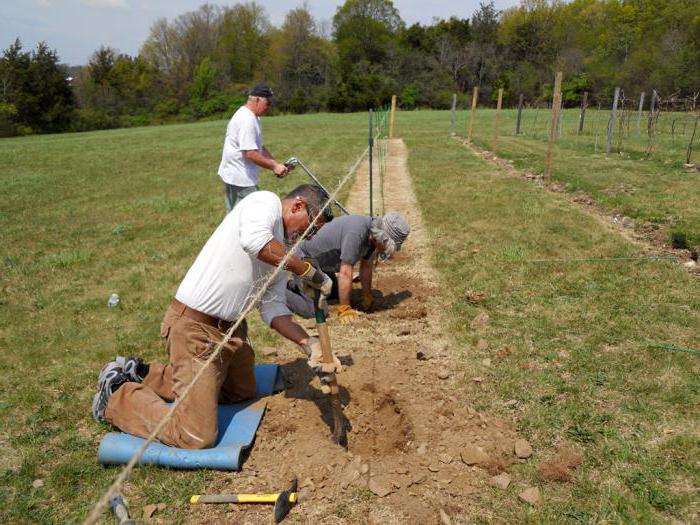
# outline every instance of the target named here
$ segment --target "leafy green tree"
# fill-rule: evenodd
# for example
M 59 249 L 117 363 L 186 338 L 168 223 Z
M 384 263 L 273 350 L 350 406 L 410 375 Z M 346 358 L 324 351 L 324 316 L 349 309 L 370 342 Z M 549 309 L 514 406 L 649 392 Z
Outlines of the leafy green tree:
M 6 134 L 60 132 L 69 127 L 75 106 L 75 102 L 67 77 L 66 69 L 60 65 L 55 51 L 49 49 L 46 43 L 42 42 L 31 52 L 23 52 L 20 40 L 16 39 L 15 43 L 5 50 L 0 61 L 0 79 L 2 83 L 2 107 L 1 126 Z

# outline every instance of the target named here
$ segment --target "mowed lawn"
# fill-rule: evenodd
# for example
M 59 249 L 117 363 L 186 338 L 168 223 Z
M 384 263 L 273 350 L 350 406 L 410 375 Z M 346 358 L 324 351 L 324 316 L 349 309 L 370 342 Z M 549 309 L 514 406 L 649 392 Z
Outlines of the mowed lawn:
M 700 171 L 684 168 L 694 125 L 694 114 L 663 113 L 659 119 L 651 152 L 647 159 L 649 140 L 646 130 L 647 114 L 642 115 L 639 134 L 636 127 L 637 113 L 619 114 L 610 155 L 606 154 L 609 110 L 589 109 L 586 113 L 583 132 L 578 134 L 579 109 L 568 109 L 563 112 L 560 136 L 557 140 L 553 161 L 553 180 L 563 183 L 567 192 L 584 192 L 608 212 L 629 217 L 649 232 L 658 227 L 663 229 L 660 238 L 670 245 L 673 232 L 684 237 L 689 247 L 700 247 Z M 551 111 L 546 109 L 525 109 L 521 121 L 521 133 L 516 136 L 517 109 L 501 112 L 497 155 L 512 160 L 515 167 L 540 174 L 544 172 Z M 472 140 L 477 146 L 489 150 L 493 149 L 496 111 L 491 109 L 477 109 Z M 466 137 L 468 133 L 469 112 L 459 111 L 456 130 L 460 137 Z M 700 128 L 695 137 L 691 161 L 700 165 Z M 449 125 L 449 115 L 445 115 L 443 125 Z M 622 130 L 618 125 L 624 116 Z
M 117 471 L 103 468 L 96 461 L 97 443 L 108 427 L 94 423 L 90 410 L 100 366 L 117 355 L 141 355 L 148 359 L 164 359 L 159 333 L 160 320 L 182 277 L 202 246 L 224 215 L 223 193 L 217 172 L 226 121 L 0 140 L 0 230 L 2 234 L 2 257 L 0 271 L 0 365 L 3 372 L 0 394 L 0 523 L 80 521 Z M 312 115 L 294 117 L 268 117 L 263 122 L 266 145 L 280 160 L 295 155 L 332 189 L 366 147 L 366 115 Z M 166 469 L 138 469 L 131 479 L 140 496 L 138 504 L 161 501 L 186 502 L 194 487 L 202 487 L 210 472 L 175 473 Z M 283 194 L 298 184 L 311 182 L 299 168 L 288 179 L 278 180 L 268 171 L 261 176 L 261 187 Z M 252 329 L 254 344 L 275 340 L 270 330 Z M 118 309 L 108 309 L 107 301 L 113 291 L 122 297 Z M 169 519 L 177 519 L 178 504 L 172 505 Z M 31 488 L 35 479 L 45 480 L 42 488 Z
M 542 258 L 566 259 L 637 256 L 643 252 L 558 196 L 524 180 L 498 172 L 449 136 L 449 112 L 400 115 L 396 128 L 409 147 L 409 167 L 432 241 L 434 264 L 441 274 L 441 286 L 452 302 L 450 317 L 465 374 L 464 398 L 486 413 L 513 420 L 519 432 L 533 444 L 534 457 L 510 470 L 515 483 L 506 491 L 491 489 L 476 496 L 479 513 L 469 522 L 530 523 L 690 523 L 699 520 L 700 453 L 700 281 L 678 265 L 664 261 L 531 263 Z M 551 481 L 552 474 L 540 475 L 538 466 L 566 448 L 576 450 L 584 459 L 569 482 Z M 527 484 L 541 488 L 543 505 L 533 509 L 518 500 L 517 494 Z M 484 311 L 491 318 L 488 326 L 478 331 L 469 326 L 473 318 Z M 587 175 L 613 184 L 619 173 L 598 171 Z M 668 351 L 651 345 L 660 343 L 696 350 L 696 354 Z M 484 292 L 486 299 L 473 305 L 468 291 Z M 626 161 L 618 164 L 635 172 L 639 164 Z M 657 184 L 662 184 L 667 172 L 659 171 Z
M 700 393 L 698 356 L 649 347 L 648 342 L 664 342 L 687 348 L 700 348 L 700 283 L 669 262 L 541 265 L 526 262 L 531 259 L 634 255 L 640 251 L 554 196 L 523 181 L 499 174 L 448 136 L 449 112 L 398 113 L 395 131 L 409 146 L 409 164 L 445 294 L 452 302 L 450 317 L 465 378 L 460 394 L 482 412 L 511 419 L 536 448 L 534 458 L 512 469 L 514 484 L 505 493 L 489 488 L 468 498 L 481 510 L 474 519 L 483 522 L 593 523 L 694 521 L 698 511 L 698 404 Z M 96 463 L 97 444 L 108 428 L 91 420 L 90 407 L 99 366 L 116 354 L 163 358 L 158 328 L 164 309 L 201 246 L 223 216 L 223 198 L 217 172 L 225 121 L 196 124 L 0 140 L 0 221 L 3 243 L 0 304 L 0 364 L 5 372 L 0 388 L 0 522 L 79 522 L 118 471 Z M 264 118 L 267 145 L 278 158 L 296 155 L 332 187 L 366 146 L 366 114 Z M 162 519 L 178 522 L 188 516 L 186 500 L 218 475 L 210 472 L 179 472 L 149 467 L 136 469 L 126 486 L 137 518 L 144 504 L 169 502 Z M 583 463 L 568 483 L 541 480 L 536 466 L 565 445 L 582 453 Z M 533 510 L 516 500 L 523 483 L 540 486 L 545 504 Z M 262 176 L 262 187 L 282 192 L 307 179 L 299 170 L 289 179 L 278 181 L 268 173 Z M 478 333 L 468 324 L 480 310 L 490 313 L 490 325 Z M 253 343 L 266 344 L 275 339 L 254 320 Z M 485 291 L 487 300 L 474 306 L 465 297 L 466 290 Z M 113 291 L 121 295 L 120 307 L 109 310 L 105 302 Z M 477 350 L 478 339 L 486 339 L 490 348 Z M 35 479 L 45 480 L 42 488 L 31 488 Z

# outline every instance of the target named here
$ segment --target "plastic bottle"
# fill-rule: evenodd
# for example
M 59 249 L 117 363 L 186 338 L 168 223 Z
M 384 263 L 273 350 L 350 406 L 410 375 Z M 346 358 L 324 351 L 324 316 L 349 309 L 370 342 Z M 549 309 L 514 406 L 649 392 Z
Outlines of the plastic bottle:
M 120 300 L 119 295 L 113 292 L 110 296 L 107 304 L 109 308 L 113 308 L 117 306 L 119 304 Z

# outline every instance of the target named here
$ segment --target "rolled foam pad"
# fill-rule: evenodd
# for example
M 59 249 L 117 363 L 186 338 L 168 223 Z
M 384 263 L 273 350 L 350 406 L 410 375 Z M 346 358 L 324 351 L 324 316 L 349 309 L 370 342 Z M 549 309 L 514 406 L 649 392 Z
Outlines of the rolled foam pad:
M 180 469 L 198 469 L 202 468 L 224 470 L 239 470 L 241 466 L 241 452 L 251 446 L 268 401 L 264 398 L 274 392 L 284 390 L 284 383 L 277 364 L 257 364 L 255 370 L 258 393 L 258 399 L 230 405 L 218 405 L 218 440 L 212 449 L 194 450 L 171 447 L 157 442 L 149 444 L 138 464 L 157 465 Z M 98 455 L 99 462 L 106 465 L 127 463 L 141 447 L 145 439 L 128 434 L 117 432 L 111 432 L 104 437 L 99 446 Z

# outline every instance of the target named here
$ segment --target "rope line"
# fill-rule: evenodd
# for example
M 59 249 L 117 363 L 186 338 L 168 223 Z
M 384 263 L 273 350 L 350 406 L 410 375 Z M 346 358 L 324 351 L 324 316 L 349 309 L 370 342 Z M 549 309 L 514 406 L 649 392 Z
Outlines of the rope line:
M 368 152 L 367 147 L 358 158 L 348 172 L 339 182 L 336 188 L 323 205 L 304 232 L 280 262 L 275 269 L 243 311 L 236 321 L 229 329 L 223 338 L 183 392 L 181 396 L 177 398 L 168 411 L 135 454 L 125 466 L 107 490 L 97 502 L 84 522 L 84 525 L 94 525 L 99 519 L 104 509 L 108 506 L 110 498 L 115 494 L 140 460 L 148 445 L 153 442 L 158 434 L 172 417 L 175 411 L 188 395 L 205 370 L 218 356 L 223 346 L 262 297 L 264 293 L 275 278 L 283 270 L 286 263 L 300 244 L 312 230 L 318 219 L 332 202 L 339 192 L 355 171 Z
M 585 258 L 559 259 L 543 259 L 525 260 L 524 263 L 546 263 L 569 262 L 597 262 L 641 260 L 675 260 L 678 258 L 674 256 L 642 256 L 638 257 L 617 257 Z
M 685 348 L 677 347 L 677 346 L 665 343 L 653 342 L 647 342 L 646 345 L 647 347 L 658 348 L 668 351 L 682 352 L 700 356 L 700 350 Z

